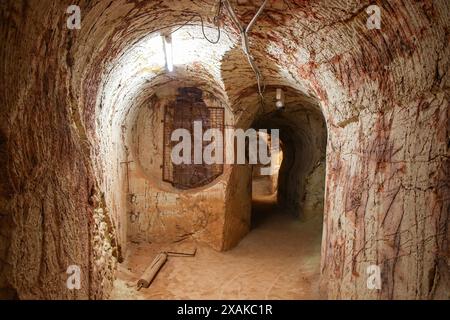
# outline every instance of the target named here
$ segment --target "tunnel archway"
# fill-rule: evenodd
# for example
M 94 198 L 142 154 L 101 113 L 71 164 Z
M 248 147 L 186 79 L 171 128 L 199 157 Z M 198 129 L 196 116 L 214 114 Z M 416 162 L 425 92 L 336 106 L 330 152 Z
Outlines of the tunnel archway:
M 326 149 L 327 141 L 327 130 L 325 120 L 319 105 L 312 100 L 306 100 L 301 93 L 290 87 L 282 87 L 285 97 L 285 106 L 279 109 L 275 107 L 274 92 L 278 87 L 273 85 L 267 88 L 265 104 L 262 110 L 257 113 L 251 127 L 257 130 L 261 129 L 265 131 L 278 130 L 282 156 L 277 158 L 282 162 L 276 164 L 276 170 L 269 176 L 263 176 L 259 175 L 260 165 L 252 167 L 252 228 L 259 223 L 258 213 L 287 214 L 301 221 L 316 220 L 318 224 L 318 234 L 322 237 L 322 226 L 324 211 Z M 262 196 L 257 196 L 259 191 Z
M 448 251 L 448 126 L 448 32 L 449 2 L 444 0 L 427 3 L 406 1 L 393 4 L 377 2 L 383 14 L 382 30 L 366 28 L 368 1 L 350 3 L 340 10 L 324 1 L 274 1 L 260 17 L 251 35 L 252 53 L 264 76 L 274 83 L 280 81 L 321 102 L 329 131 L 322 275 L 328 284 L 329 298 L 423 299 L 448 297 L 449 275 L 446 258 L 442 253 Z M 132 47 L 150 33 L 192 24 L 198 30 L 192 34 L 200 38 L 198 15 L 205 17 L 205 26 L 213 26 L 211 12 L 214 1 L 173 1 L 169 2 L 131 1 L 78 1 L 82 14 L 82 30 L 68 30 L 65 22 L 68 3 L 61 1 L 21 2 L 12 0 L 2 2 L 4 21 L 1 37 L 5 45 L 1 50 L 4 92 L 1 96 L 1 171 L 6 178 L 1 182 L 1 221 L 0 286 L 22 298 L 100 298 L 108 296 L 114 276 L 117 244 L 126 241 L 126 224 L 117 213 L 126 199 L 110 200 L 121 191 L 124 174 L 120 162 L 127 161 L 120 149 L 123 116 L 138 102 L 157 85 L 171 80 L 170 76 L 145 77 L 160 69 L 147 68 L 137 56 L 122 60 L 124 49 Z M 205 82 L 218 83 L 226 102 L 232 107 L 237 123 L 248 128 L 254 117 L 253 103 L 248 109 L 246 86 L 255 82 L 245 57 L 234 55 L 240 51 L 239 33 L 226 16 L 223 20 L 223 40 L 228 42 L 223 51 L 202 50 L 207 53 L 189 66 L 192 76 Z M 230 183 L 243 182 L 236 189 L 227 189 L 225 198 L 238 198 L 222 218 L 210 220 L 220 238 L 212 242 L 217 250 L 232 248 L 248 231 L 250 201 L 245 197 L 251 182 L 244 167 L 230 173 Z M 62 270 L 73 264 L 79 265 L 83 273 L 82 288 L 76 293 L 68 292 Z M 381 266 L 384 274 L 382 291 L 368 291 L 364 274 L 373 263 Z M 235 6 L 238 18 L 245 22 L 255 13 L 255 6 L 249 3 Z M 105 89 L 104 84 L 111 79 L 113 66 L 124 66 L 124 71 Z M 206 31 L 210 39 L 216 36 L 216 28 Z M 213 76 L 204 71 L 205 64 Z

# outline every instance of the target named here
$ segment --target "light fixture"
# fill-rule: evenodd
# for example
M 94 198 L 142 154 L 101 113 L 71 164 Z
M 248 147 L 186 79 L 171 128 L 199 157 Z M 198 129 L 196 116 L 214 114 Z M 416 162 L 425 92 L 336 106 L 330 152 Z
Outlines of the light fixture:
M 163 35 L 163 43 L 165 58 L 166 69 L 170 72 L 174 71 L 173 70 L 173 51 L 172 38 L 171 34 L 167 34 L 169 35 Z
M 285 103 L 284 91 L 280 88 L 277 88 L 276 91 L 276 102 L 275 104 L 278 109 L 284 109 Z

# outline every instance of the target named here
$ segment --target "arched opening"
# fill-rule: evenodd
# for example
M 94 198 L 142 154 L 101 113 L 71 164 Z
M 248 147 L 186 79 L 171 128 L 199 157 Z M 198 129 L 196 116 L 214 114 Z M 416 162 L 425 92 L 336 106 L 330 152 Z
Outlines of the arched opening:
M 164 33 L 156 32 L 143 37 L 123 50 L 116 60 L 111 63 L 102 84 L 97 100 L 97 115 L 95 133 L 99 143 L 98 175 L 102 177 L 106 204 L 118 230 L 118 242 L 125 253 L 130 242 L 147 241 L 157 243 L 179 241 L 188 238 L 209 243 L 212 247 L 220 249 L 221 235 L 210 231 L 222 223 L 220 218 L 214 219 L 216 223 L 206 223 L 213 217 L 220 217 L 224 210 L 223 191 L 223 182 L 227 177 L 227 171 L 223 166 L 173 165 L 171 158 L 172 145 L 170 140 L 172 131 L 188 126 L 199 117 L 208 118 L 203 127 L 217 127 L 216 121 L 222 127 L 230 121 L 230 117 L 225 95 L 217 69 L 208 59 L 219 60 L 221 55 L 230 47 L 230 39 L 223 35 L 220 45 L 207 44 L 199 27 L 185 26 L 171 32 L 173 51 L 173 65 L 170 71 L 165 64 Z M 209 201 L 218 202 L 213 208 L 207 205 Z M 221 111 L 220 116 L 215 117 L 216 111 Z M 204 32 L 208 34 L 212 31 L 207 28 Z
M 0 149 L 0 296 L 24 299 L 105 299 L 122 284 L 129 291 L 112 293 L 116 298 L 315 298 L 311 284 L 317 284 L 323 194 L 324 149 L 326 143 L 326 193 L 320 275 L 329 299 L 448 299 L 450 279 L 448 264 L 449 163 L 448 124 L 448 28 L 450 1 L 398 1 L 395 6 L 385 1 L 342 1 L 342 9 L 325 1 L 219 1 L 213 0 L 145 1 L 108 0 L 78 1 L 71 6 L 65 1 L 26 1 L 2 0 L 1 50 Z M 207 108 L 223 103 L 225 128 L 280 128 L 284 156 L 277 175 L 268 184 L 273 206 L 262 206 L 270 219 L 252 225 L 252 171 L 249 165 L 224 165 L 222 174 L 208 169 L 188 180 L 163 180 L 161 169 L 162 126 L 154 112 L 174 100 L 180 88 L 200 88 Z M 199 255 L 194 259 L 169 262 L 150 290 L 136 291 L 136 281 L 163 245 L 178 245 L 186 239 L 197 243 Z M 66 282 L 69 271 L 79 269 L 80 289 L 70 290 Z M 275 90 L 281 88 L 286 94 L 285 111 L 276 112 Z M 173 56 L 169 63 L 165 50 L 172 42 Z M 242 25 L 251 29 L 244 35 Z M 326 131 L 319 104 L 326 120 Z
M 293 100 L 285 109 L 271 112 L 262 115 L 255 120 L 253 127 L 271 130 L 275 129 L 279 130 L 281 152 L 276 161 L 275 170 L 272 175 L 263 177 L 253 170 L 253 185 L 259 188 L 255 181 L 262 179 L 266 186 L 266 191 L 278 205 L 284 211 L 303 220 L 308 220 L 317 216 L 323 216 L 323 207 L 325 184 L 325 165 L 327 136 L 325 121 L 319 109 L 315 107 L 297 103 Z M 258 192 L 253 192 L 253 198 L 258 198 Z

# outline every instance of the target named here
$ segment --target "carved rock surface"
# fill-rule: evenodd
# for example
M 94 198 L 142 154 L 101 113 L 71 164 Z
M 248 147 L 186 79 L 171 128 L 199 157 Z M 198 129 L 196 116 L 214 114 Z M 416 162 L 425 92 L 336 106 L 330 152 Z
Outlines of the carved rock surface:
M 448 257 L 450 191 L 449 115 L 450 3 L 446 0 L 377 2 L 381 13 L 381 29 L 367 29 L 369 0 L 291 1 L 271 1 L 250 34 L 252 53 L 268 85 L 291 87 L 307 102 L 320 106 L 327 126 L 326 182 L 322 252 L 322 282 L 329 298 L 365 299 L 449 299 L 450 277 Z M 159 68 L 149 68 L 144 56 L 129 54 L 148 34 L 183 24 L 196 12 L 204 16 L 207 36 L 213 40 L 216 35 L 211 16 L 212 0 L 178 1 L 78 0 L 82 17 L 81 30 L 69 30 L 66 25 L 68 1 L 43 1 L 7 0 L 0 3 L 0 82 L 0 297 L 82 299 L 107 297 L 114 274 L 115 262 L 126 248 L 128 200 L 125 191 L 126 176 L 121 163 L 127 160 L 124 131 L 144 100 L 151 97 L 157 87 L 176 80 Z M 176 68 L 176 73 L 208 86 L 231 110 L 230 122 L 237 127 L 249 127 L 260 113 L 255 77 L 239 47 L 241 39 L 226 15 L 223 19 L 222 40 L 216 45 L 210 45 L 203 39 L 198 18 L 191 20 L 190 32 L 180 34 L 198 44 L 186 48 L 187 63 Z M 229 168 L 223 191 L 226 206 L 215 233 L 220 232 L 216 248 L 222 250 L 233 246 L 248 232 L 250 175 L 244 167 Z M 366 272 L 368 265 L 379 265 L 382 272 L 382 290 L 366 290 Z M 66 286 L 68 265 L 79 265 L 82 271 L 81 291 L 69 291 Z M 238 6 L 233 0 L 240 20 L 249 23 L 260 2 L 250 1 Z

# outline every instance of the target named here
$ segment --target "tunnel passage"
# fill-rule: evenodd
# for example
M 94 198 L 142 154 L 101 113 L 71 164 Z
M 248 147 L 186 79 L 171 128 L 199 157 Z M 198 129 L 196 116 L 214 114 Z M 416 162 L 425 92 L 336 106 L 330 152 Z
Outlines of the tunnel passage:
M 271 189 L 275 192 L 278 206 L 283 210 L 303 219 L 308 219 L 316 215 L 323 216 L 325 183 L 325 168 L 327 136 L 325 120 L 318 106 L 303 103 L 295 100 L 295 91 L 286 90 L 288 102 L 284 109 L 267 112 L 259 116 L 251 127 L 259 129 L 278 129 L 282 154 L 279 170 L 273 176 L 265 178 L 270 180 Z

